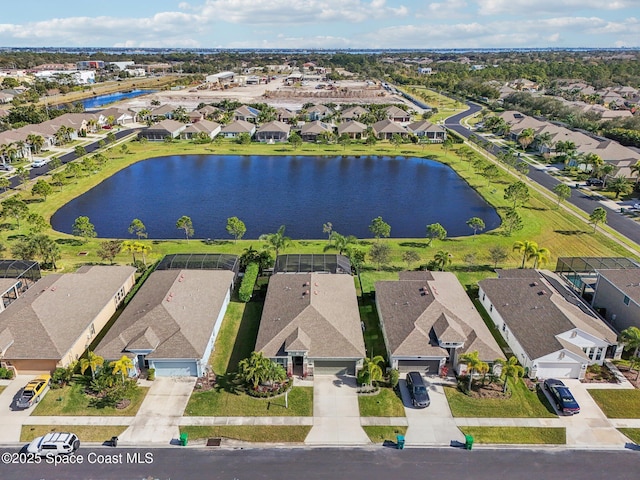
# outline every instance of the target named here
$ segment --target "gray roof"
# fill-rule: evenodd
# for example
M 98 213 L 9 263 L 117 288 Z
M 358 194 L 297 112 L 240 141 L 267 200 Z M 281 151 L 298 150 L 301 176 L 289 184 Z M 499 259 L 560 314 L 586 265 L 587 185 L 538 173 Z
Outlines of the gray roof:
M 272 121 L 264 124 L 258 128 L 257 133 L 272 132 L 284 132 L 288 133 L 291 128 L 288 124 L 275 120 L 277 121 Z
M 361 133 L 367 130 L 367 126 L 360 122 L 354 120 L 350 120 L 342 123 L 337 127 L 338 134 L 347 133 Z
M 116 294 L 120 289 L 135 273 L 135 268 L 128 266 L 87 266 L 80 269 L 75 273 L 47 275 L 38 281 L 0 314 L 0 332 L 5 338 L 10 334 L 14 341 L 5 354 L 7 359 L 45 359 L 60 360 L 77 341 L 106 306 L 113 302 Z
M 375 283 L 376 299 L 379 309 L 380 320 L 388 342 L 387 346 L 392 356 L 448 356 L 447 350 L 439 346 L 438 339 L 442 342 L 464 343 L 459 353 L 478 351 L 480 358 L 486 361 L 492 361 L 503 356 L 502 352 L 454 274 L 446 272 L 411 271 L 399 273 L 399 281 L 380 281 Z
M 375 123 L 371 126 L 376 134 L 383 133 L 393 133 L 406 134 L 408 131 L 398 124 L 388 119 L 383 120 Z
M 255 129 L 255 125 L 249 122 L 243 120 L 239 120 L 231 123 L 223 127 L 222 130 L 223 133 L 252 133 Z
M 617 288 L 636 303 L 640 305 L 640 269 L 617 269 L 615 270 L 597 270 L 598 274 Z
M 117 359 L 123 355 L 134 356 L 131 350 L 153 350 L 146 357 L 160 359 L 200 359 L 204 355 L 216 321 L 233 281 L 234 272 L 226 270 L 164 270 L 153 272 L 149 277 L 97 347 L 95 353 L 107 359 Z
M 318 120 L 310 122 L 304 124 L 301 129 L 301 135 L 310 135 L 314 134 L 318 135 L 328 131 L 332 130 L 331 126 L 323 122 Z
M 407 129 L 415 133 L 418 132 L 444 132 L 446 131 L 444 127 L 439 125 L 435 125 L 427 120 L 423 120 L 419 121 L 413 122 L 407 125 Z
M 350 275 L 320 273 L 292 274 L 274 274 L 270 279 L 256 343 L 255 350 L 263 352 L 267 357 L 284 356 L 286 349 L 293 350 L 299 347 L 305 347 L 310 358 L 349 358 L 360 359 L 365 356 L 365 351 L 354 281 Z
M 173 133 L 184 130 L 186 127 L 186 125 L 180 122 L 170 119 L 166 119 L 156 124 L 146 128 L 146 131 L 155 131 Z
M 617 335 L 569 291 L 555 275 L 547 271 L 528 270 L 528 275 L 506 275 L 504 270 L 500 272 L 500 278 L 492 278 L 481 280 L 478 285 L 486 294 L 494 308 L 499 314 L 529 357 L 535 359 L 562 349 L 564 346 L 556 336 L 577 328 L 611 344 L 616 344 Z

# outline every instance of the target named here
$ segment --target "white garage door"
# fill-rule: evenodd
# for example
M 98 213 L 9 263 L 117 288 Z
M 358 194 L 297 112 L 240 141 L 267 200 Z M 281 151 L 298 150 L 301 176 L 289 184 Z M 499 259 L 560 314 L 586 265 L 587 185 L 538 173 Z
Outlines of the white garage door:
M 346 375 L 344 374 L 355 375 L 355 362 L 351 361 L 320 361 L 316 360 L 314 363 L 314 375 Z
M 154 362 L 155 372 L 156 376 L 168 377 L 169 376 L 197 376 L 196 362 L 186 362 Z
M 548 363 L 539 363 L 537 372 L 536 373 L 537 377 L 542 378 L 579 378 L 580 368 L 580 364 L 570 364 Z

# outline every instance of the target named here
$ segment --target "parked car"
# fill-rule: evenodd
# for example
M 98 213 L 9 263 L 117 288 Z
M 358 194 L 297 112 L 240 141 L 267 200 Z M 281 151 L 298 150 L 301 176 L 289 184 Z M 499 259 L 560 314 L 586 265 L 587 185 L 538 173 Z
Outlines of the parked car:
M 24 388 L 16 404 L 18 408 L 28 408 L 37 403 L 38 403 L 46 391 L 50 383 L 51 375 L 45 374 L 37 377 L 28 383 Z
M 75 434 L 66 432 L 52 432 L 40 437 L 35 438 L 27 447 L 27 452 L 39 456 L 45 456 L 68 455 L 77 451 L 81 443 Z
M 409 372 L 406 376 L 407 387 L 414 407 L 421 408 L 427 408 L 430 404 L 430 398 L 422 376 L 419 372 Z
M 587 181 L 587 185 L 592 186 L 602 186 L 604 182 L 603 181 L 603 180 L 596 178 L 589 178 Z
M 544 390 L 548 391 L 552 398 L 559 412 L 566 415 L 572 415 L 577 414 L 581 411 L 579 405 L 575 400 L 568 387 L 566 387 L 562 381 L 555 379 L 546 379 L 543 383 Z
M 43 159 L 37 159 L 33 161 L 31 165 L 32 168 L 39 168 L 45 166 L 47 162 Z
M 2 169 L 3 170 L 10 172 L 14 171 L 15 169 L 12 165 L 4 163 L 3 162 L 0 166 Z

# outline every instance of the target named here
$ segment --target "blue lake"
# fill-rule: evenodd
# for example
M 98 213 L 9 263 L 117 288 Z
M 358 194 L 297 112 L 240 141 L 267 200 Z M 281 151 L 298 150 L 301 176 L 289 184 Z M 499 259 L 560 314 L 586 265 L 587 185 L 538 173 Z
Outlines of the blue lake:
M 51 219 L 53 229 L 71 234 L 73 221 L 79 216 L 88 216 L 100 237 L 131 238 L 127 230 L 132 219 L 140 218 L 146 226 L 150 239 L 181 238 L 182 232 L 174 225 L 183 214 L 192 218 L 196 238 L 230 239 L 225 227 L 227 217 L 236 216 L 245 222 L 247 230 L 244 238 L 253 239 L 264 233 L 275 232 L 281 224 L 286 225 L 286 235 L 298 239 L 323 239 L 323 223 L 331 222 L 335 231 L 360 238 L 371 238 L 368 227 L 374 217 L 380 216 L 391 225 L 391 236 L 397 238 L 425 237 L 427 224 L 440 222 L 451 236 L 471 235 L 472 231 L 465 222 L 473 216 L 483 218 L 488 231 L 501 225 L 499 215 L 449 167 L 434 161 L 409 157 L 363 156 L 325 157 L 283 156 L 177 155 L 145 160 L 126 168 L 61 208 Z
M 110 94 L 100 95 L 78 101 L 73 103 L 81 103 L 86 110 L 97 109 L 109 104 L 123 100 L 153 93 L 156 91 L 154 90 L 133 90 L 125 92 L 118 92 Z

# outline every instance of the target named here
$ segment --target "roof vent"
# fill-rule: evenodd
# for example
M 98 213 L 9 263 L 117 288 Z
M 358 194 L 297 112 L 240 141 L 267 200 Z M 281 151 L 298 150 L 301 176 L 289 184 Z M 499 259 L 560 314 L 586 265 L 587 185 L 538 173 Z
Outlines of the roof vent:
M 531 284 L 532 287 L 537 286 L 538 286 L 538 282 L 536 281 L 535 281 L 532 283 Z
M 542 290 L 537 294 L 541 295 L 545 295 L 548 293 L 544 290 Z

